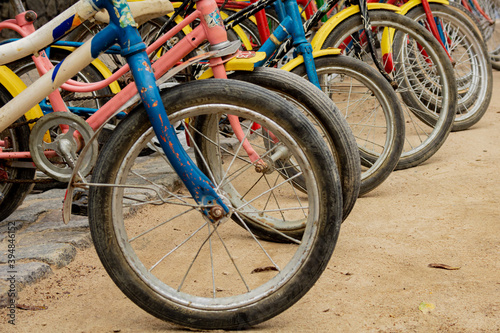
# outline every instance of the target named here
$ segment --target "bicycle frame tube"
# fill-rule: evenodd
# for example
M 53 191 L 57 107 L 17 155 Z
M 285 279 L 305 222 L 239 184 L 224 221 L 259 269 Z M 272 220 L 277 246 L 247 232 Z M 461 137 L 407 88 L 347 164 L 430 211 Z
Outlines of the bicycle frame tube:
M 494 23 L 493 19 L 488 16 L 486 12 L 485 12 L 477 1 L 478 0 L 469 0 L 471 4 L 469 8 L 469 9 L 472 13 L 472 9 L 476 10 L 479 14 L 485 18 L 490 24 L 492 24 Z
M 122 54 L 127 58 L 136 82 L 127 86 L 129 91 L 133 91 L 132 86 L 140 87 L 139 91 L 158 138 L 166 155 L 174 168 L 178 173 L 195 200 L 200 204 L 204 205 L 215 202 L 227 212 L 229 211 L 215 192 L 211 183 L 185 152 L 178 140 L 174 130 L 170 124 L 158 91 L 148 58 L 145 51 L 146 47 L 136 29 L 135 24 L 125 1 L 121 0 L 106 1 L 102 0 L 95 0 L 92 4 L 95 10 L 104 6 L 111 14 L 118 10 L 118 16 L 110 15 L 112 23 L 100 32 L 93 38 L 85 43 L 65 60 L 49 71 L 1 109 L 0 114 L 0 127 L 2 131 L 33 106 L 86 66 L 103 51 L 118 41 L 122 48 Z M 217 20 L 218 9 L 214 2 L 205 0 L 199 0 L 208 4 L 199 5 L 215 19 L 210 28 L 217 30 L 208 38 L 214 47 L 228 41 L 221 19 Z M 26 46 L 24 39 L 1 47 L 0 53 L 7 54 L 14 44 Z M 65 16 L 75 17 L 74 11 L 66 11 L 57 18 L 56 22 L 65 21 Z M 48 29 L 41 30 L 27 37 L 42 36 Z M 203 28 L 198 30 L 202 37 L 204 33 Z M 201 26 L 208 25 L 203 18 Z M 26 48 L 29 53 L 37 50 Z M 209 211 L 204 209 L 208 216 Z
M 256 63 L 255 66 L 263 66 L 272 56 L 280 45 L 291 35 L 293 39 L 293 44 L 296 48 L 296 53 L 303 55 L 307 73 L 309 80 L 319 88 L 320 87 L 312 53 L 312 47 L 305 37 L 305 33 L 303 28 L 300 14 L 296 0 L 285 0 L 285 2 L 275 1 L 274 5 L 280 21 L 280 25 L 271 35 L 260 48 L 259 51 L 266 53 L 266 59 Z M 241 18 L 239 17 L 234 21 L 237 21 Z M 258 6 L 252 9 L 257 10 Z M 256 6 L 261 4 L 256 2 Z
M 122 50 L 122 55 L 126 57 L 129 64 L 138 89 L 156 135 L 169 161 L 197 203 L 208 207 L 202 209 L 206 215 L 210 215 L 209 207 L 215 202 L 228 213 L 229 209 L 215 192 L 214 187 L 210 181 L 197 167 L 182 147 L 173 128 L 170 123 L 160 96 L 147 54 L 146 47 L 137 30 L 126 1 L 120 1 L 114 0 L 112 6 L 110 2 L 105 2 L 105 7 L 110 14 L 117 10 L 117 16 L 110 15 L 111 27 L 121 26 L 120 33 L 117 37 Z M 220 16 L 217 22 L 213 23 L 217 26 L 225 32 Z M 211 12 L 211 18 L 217 20 L 218 10 L 215 4 L 216 10 Z

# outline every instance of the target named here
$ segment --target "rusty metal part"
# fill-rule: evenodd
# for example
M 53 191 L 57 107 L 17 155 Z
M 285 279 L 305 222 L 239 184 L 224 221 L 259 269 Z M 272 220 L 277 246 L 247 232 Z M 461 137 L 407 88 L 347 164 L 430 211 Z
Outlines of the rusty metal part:
M 255 171 L 258 173 L 265 173 L 269 170 L 267 162 L 259 161 L 255 166 Z
M 36 123 L 41 117 L 32 119 L 22 122 L 18 122 L 14 123 L 7 128 L 7 129 L 11 129 L 34 123 Z
M 226 214 L 224 214 L 224 210 L 220 205 L 219 207 L 218 205 L 211 208 L 209 213 L 211 218 L 215 220 L 216 221 L 220 219 Z
M 44 178 L 40 179 L 0 179 L 0 183 L 52 183 L 52 182 L 56 183 L 57 181 L 51 178 Z

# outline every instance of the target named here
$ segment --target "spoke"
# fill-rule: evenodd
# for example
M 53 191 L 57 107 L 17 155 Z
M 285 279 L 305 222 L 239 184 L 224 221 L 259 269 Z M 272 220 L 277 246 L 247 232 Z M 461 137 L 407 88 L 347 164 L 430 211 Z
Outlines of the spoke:
M 235 261 L 233 257 L 230 253 L 229 250 L 226 245 L 219 233 L 216 230 L 216 233 L 223 246 L 231 261 L 241 279 L 249 293 L 250 289 L 243 276 Z
M 237 217 L 244 226 L 245 228 L 250 234 L 254 240 L 256 242 L 263 252 L 267 257 L 275 268 L 279 271 L 281 271 L 281 270 L 277 264 L 274 261 L 269 254 L 265 249 L 261 243 L 255 236 L 251 231 L 247 225 L 244 221 L 239 215 L 239 214 L 235 212 L 236 217 Z M 296 240 L 295 240 L 296 242 L 298 241 Z
M 194 147 L 198 154 L 202 159 L 205 167 L 209 175 L 208 175 L 211 181 L 215 184 L 216 182 L 215 178 L 210 167 L 209 167 L 208 163 L 205 158 L 194 139 L 189 130 L 184 131 L 187 132 L 189 137 L 190 141 Z M 194 129 L 191 125 L 190 123 L 186 125 L 189 129 Z M 220 151 L 218 151 L 219 159 L 220 161 L 222 158 Z M 203 135 L 204 139 L 207 137 Z M 219 146 L 215 146 L 220 148 L 220 144 Z M 219 137 L 217 134 L 217 138 Z
M 236 159 L 236 157 L 234 156 L 230 163 L 221 180 L 220 179 L 220 183 L 217 187 L 217 190 L 220 189 L 222 183 L 224 183 L 226 178 L 228 175 L 229 171 L 234 163 Z M 242 146 L 243 148 L 243 144 L 247 138 L 250 132 L 250 127 L 249 127 L 246 132 L 237 149 L 235 153 L 235 155 L 239 155 L 239 151 L 240 153 Z
M 269 196 L 264 206 L 264 209 L 266 209 L 270 200 L 271 200 L 271 197 L 275 199 L 274 200 L 278 208 L 279 209 L 280 209 L 280 207 L 278 200 L 274 192 L 275 191 L 270 191 L 269 194 Z M 269 188 L 271 188 L 272 187 L 269 182 L 266 176 L 264 176 L 265 181 Z M 276 186 L 276 184 L 280 176 L 278 173 L 277 176 L 274 182 L 274 186 Z M 282 211 L 280 210 L 279 211 L 283 221 L 285 221 L 285 218 Z
M 129 171 L 133 174 L 140 178 L 156 187 L 160 190 L 162 191 L 166 191 L 170 196 L 174 197 L 180 201 L 186 203 L 186 204 L 188 203 L 179 196 L 169 191 L 163 186 L 161 186 L 157 184 L 140 174 L 136 171 Z M 160 198 L 162 198 L 161 195 Z
M 210 234 L 207 237 L 200 246 L 194 257 L 189 266 L 184 276 L 177 289 L 177 291 L 180 291 L 194 263 L 198 257 L 202 249 L 207 242 L 207 241 L 211 239 L 212 234 L 217 230 L 218 226 L 214 226 L 214 230 L 208 233 Z M 208 222 L 204 224 L 206 225 L 210 223 Z
M 216 298 L 216 294 L 215 277 L 214 267 L 213 256 L 213 252 L 212 243 L 210 235 L 211 234 L 210 229 L 210 223 L 208 223 L 207 226 L 208 226 L 207 230 L 208 230 L 210 257 L 211 268 L 212 276 L 212 282 L 213 294 L 213 298 Z
M 269 189 L 265 191 L 259 195 L 255 197 L 251 200 L 239 207 L 237 207 L 238 210 L 248 205 L 254 201 L 265 195 L 276 188 L 277 188 L 283 185 L 283 184 L 290 183 L 293 179 L 298 177 L 303 174 L 300 172 L 295 175 L 296 176 L 291 177 L 275 186 L 275 187 Z
M 264 174 L 262 174 L 257 181 L 255 181 L 253 185 L 241 196 L 241 200 L 243 200 L 248 193 L 259 183 L 262 178 L 263 180 Z
M 207 222 L 201 226 L 196 230 L 187 238 L 182 242 L 166 254 L 151 267 L 148 271 L 150 272 L 155 268 L 166 258 L 182 246 L 198 233 L 198 232 L 208 224 L 208 222 Z
M 195 210 L 194 206 L 193 208 L 185 210 L 185 211 L 178 214 L 153 227 L 145 231 L 134 237 L 129 240 L 130 243 L 137 239 L 154 230 L 177 218 L 181 216 L 194 210 Z
M 239 169 L 228 175 L 226 180 L 223 184 L 222 180 L 218 186 L 218 188 L 224 187 L 226 185 L 231 182 L 244 172 L 250 168 L 251 167 L 256 165 L 254 164 L 250 164 Z M 269 150 L 265 153 L 260 155 L 260 160 L 261 160 L 269 155 L 279 147 L 284 145 L 280 143 L 275 145 Z M 226 173 L 227 175 L 227 170 Z
M 212 144 L 217 147 L 223 152 L 227 153 L 229 155 L 234 156 L 238 159 L 246 163 L 251 164 L 253 163 L 247 159 L 243 158 L 244 157 L 239 156 L 225 148 L 221 146 L 220 141 L 219 142 L 220 137 L 218 134 L 217 137 L 218 142 L 215 142 L 209 138 L 205 136 L 195 128 L 192 128 L 195 132 L 201 135 L 203 135 L 205 140 L 207 140 L 207 142 Z
M 253 222 L 265 227 L 273 231 L 288 240 L 292 242 L 300 245 L 301 241 L 287 235 L 281 231 L 269 225 L 264 223 L 257 220 L 252 220 Z M 253 238 L 258 242 L 253 234 L 248 228 L 246 224 L 239 215 L 238 212 L 234 213 L 241 222 L 245 227 L 252 235 Z

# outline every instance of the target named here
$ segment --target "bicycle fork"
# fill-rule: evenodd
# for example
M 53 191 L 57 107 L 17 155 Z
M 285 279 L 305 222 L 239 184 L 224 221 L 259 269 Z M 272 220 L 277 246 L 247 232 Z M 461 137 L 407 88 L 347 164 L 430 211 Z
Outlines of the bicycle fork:
M 215 192 L 213 183 L 203 174 L 183 149 L 169 120 L 159 93 L 149 59 L 145 51 L 146 47 L 142 40 L 140 35 L 135 27 L 135 23 L 126 4 L 118 8 L 114 6 L 109 1 L 103 5 L 111 14 L 118 9 L 118 15 L 110 15 L 114 29 L 118 30 L 117 38 L 122 50 L 122 55 L 126 57 L 131 69 L 138 90 L 158 140 L 169 161 L 197 203 L 202 206 L 203 212 L 213 223 L 229 213 L 229 209 L 223 202 L 220 196 Z M 122 29 L 115 28 L 120 25 Z

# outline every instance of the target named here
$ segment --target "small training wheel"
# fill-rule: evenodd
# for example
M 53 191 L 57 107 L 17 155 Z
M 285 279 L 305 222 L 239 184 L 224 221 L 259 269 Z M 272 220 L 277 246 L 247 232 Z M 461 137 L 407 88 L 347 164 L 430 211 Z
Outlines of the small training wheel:
M 77 151 L 77 142 L 74 136 L 77 132 L 81 134 L 81 139 L 84 144 L 88 143 L 94 134 L 93 129 L 80 117 L 69 112 L 54 112 L 44 116 L 39 120 L 35 124 L 31 131 L 29 142 L 29 147 L 33 161 L 39 169 L 51 177 L 62 182 L 67 182 L 70 180 L 75 162 L 80 157 Z M 87 176 L 91 171 L 96 162 L 98 153 L 98 145 L 97 140 L 93 140 L 92 145 L 83 157 L 84 159 L 80 169 L 81 176 Z M 58 155 L 47 157 L 45 153 L 49 151 L 55 151 Z M 45 134 L 50 133 L 50 141 Z

